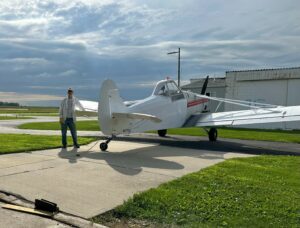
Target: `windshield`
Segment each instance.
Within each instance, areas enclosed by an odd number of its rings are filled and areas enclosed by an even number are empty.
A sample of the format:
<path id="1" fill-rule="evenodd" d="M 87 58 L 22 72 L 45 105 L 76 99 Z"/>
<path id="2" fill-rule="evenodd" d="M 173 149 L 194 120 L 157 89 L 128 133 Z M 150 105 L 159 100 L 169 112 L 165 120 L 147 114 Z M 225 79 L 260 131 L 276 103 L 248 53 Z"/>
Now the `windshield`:
<path id="1" fill-rule="evenodd" d="M 162 81 L 158 83 L 153 93 L 155 95 L 170 96 L 174 95 L 179 94 L 181 93 L 180 89 L 179 89 L 174 81 Z"/>
<path id="2" fill-rule="evenodd" d="M 176 84 L 174 84 L 176 83 L 172 81 L 167 83 L 168 91 L 169 95 L 172 95 L 180 93 L 180 91 Z"/>

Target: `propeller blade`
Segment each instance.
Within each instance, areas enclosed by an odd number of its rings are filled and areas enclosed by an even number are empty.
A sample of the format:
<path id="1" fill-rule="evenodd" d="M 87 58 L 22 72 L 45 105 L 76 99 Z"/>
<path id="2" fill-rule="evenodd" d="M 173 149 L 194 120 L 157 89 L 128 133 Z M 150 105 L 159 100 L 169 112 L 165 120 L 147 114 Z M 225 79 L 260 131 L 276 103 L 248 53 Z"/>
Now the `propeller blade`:
<path id="1" fill-rule="evenodd" d="M 207 88 L 209 77 L 210 76 L 207 76 L 204 83 L 201 91 L 201 95 L 205 95 L 206 90 Z"/>

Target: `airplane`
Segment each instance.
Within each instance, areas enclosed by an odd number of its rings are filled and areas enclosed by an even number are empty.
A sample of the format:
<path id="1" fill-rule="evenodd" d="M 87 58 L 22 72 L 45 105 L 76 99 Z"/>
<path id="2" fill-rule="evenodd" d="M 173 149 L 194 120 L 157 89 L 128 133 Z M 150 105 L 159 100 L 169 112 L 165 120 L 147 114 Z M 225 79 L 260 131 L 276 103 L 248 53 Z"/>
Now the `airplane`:
<path id="1" fill-rule="evenodd" d="M 175 81 L 170 79 L 160 80 L 156 85 L 151 95 L 145 99 L 132 101 L 124 101 L 120 96 L 119 91 L 114 81 L 108 79 L 103 82 L 100 91 L 100 97 L 98 102 L 83 100 L 79 100 L 82 107 L 76 107 L 76 109 L 98 113 L 99 125 L 103 134 L 107 136 L 106 141 L 100 144 L 101 151 L 106 151 L 110 141 L 119 135 L 126 135 L 134 133 L 140 133 L 148 131 L 157 131 L 158 135 L 162 137 L 166 136 L 167 130 L 173 128 L 196 127 L 202 127 L 207 133 L 210 141 L 216 141 L 218 136 L 216 126 L 230 126 L 266 123 L 296 121 L 300 121 L 300 106 L 279 106 L 261 103 L 206 96 L 205 93 L 208 82 L 207 76 L 200 94 L 189 91 L 185 91 L 178 87 Z M 219 101 L 216 111 L 222 103 L 228 103 L 246 108 L 246 110 L 219 112 L 208 112 L 207 107 L 209 100 Z"/>

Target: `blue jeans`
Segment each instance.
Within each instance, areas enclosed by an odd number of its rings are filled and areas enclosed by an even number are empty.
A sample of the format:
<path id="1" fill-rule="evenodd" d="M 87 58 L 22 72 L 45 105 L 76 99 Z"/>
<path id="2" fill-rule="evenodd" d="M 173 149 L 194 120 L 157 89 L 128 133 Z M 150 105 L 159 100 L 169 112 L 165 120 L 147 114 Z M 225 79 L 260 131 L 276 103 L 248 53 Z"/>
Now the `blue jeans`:
<path id="1" fill-rule="evenodd" d="M 73 118 L 67 118 L 61 126 L 62 138 L 62 145 L 65 146 L 67 145 L 67 128 L 69 128 L 70 129 L 74 145 L 78 145 L 77 138 L 76 126 L 73 120 Z"/>

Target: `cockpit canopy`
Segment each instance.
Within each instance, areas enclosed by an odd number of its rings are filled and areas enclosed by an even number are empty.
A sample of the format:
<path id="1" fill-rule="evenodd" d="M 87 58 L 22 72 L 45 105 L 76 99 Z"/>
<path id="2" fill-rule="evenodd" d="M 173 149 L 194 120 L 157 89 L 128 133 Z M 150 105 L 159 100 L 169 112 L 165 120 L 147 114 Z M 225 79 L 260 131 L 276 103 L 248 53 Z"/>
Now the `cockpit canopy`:
<path id="1" fill-rule="evenodd" d="M 153 95 L 170 96 L 180 94 L 182 93 L 180 89 L 177 87 L 176 83 L 172 80 L 162 80 L 164 81 L 159 81 L 156 86 L 153 92 Z"/>

